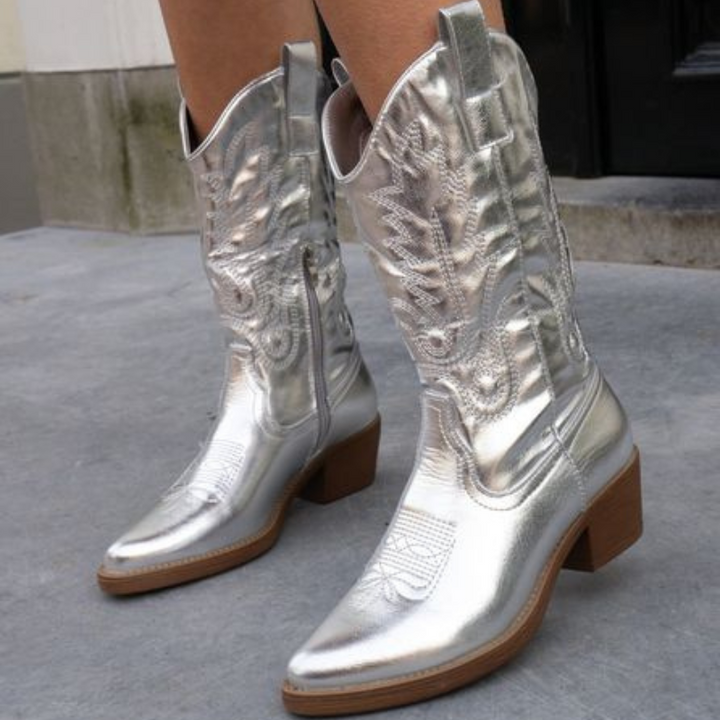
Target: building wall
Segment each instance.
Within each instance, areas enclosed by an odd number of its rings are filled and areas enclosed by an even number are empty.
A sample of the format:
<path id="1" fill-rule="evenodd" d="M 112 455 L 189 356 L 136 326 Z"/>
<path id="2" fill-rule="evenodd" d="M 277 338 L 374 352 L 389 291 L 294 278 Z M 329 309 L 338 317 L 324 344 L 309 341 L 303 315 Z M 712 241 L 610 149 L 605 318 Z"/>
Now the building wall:
<path id="1" fill-rule="evenodd" d="M 177 123 L 178 89 L 157 0 L 0 0 L 0 73 L 6 73 L 0 83 L 0 120 L 11 119 L 13 131 L 0 142 L 1 175 L 0 232 L 42 223 L 138 232 L 167 232 L 194 228 L 194 208 L 189 175 L 182 161 Z M 18 184 L 17 173 L 22 167 L 27 177 Z"/>
<path id="2" fill-rule="evenodd" d="M 38 195 L 36 189 L 21 73 L 25 64 L 21 24 L 15 0 L 0 0 L 0 127 L 2 131 L 0 135 L 0 232 L 10 232 L 40 224 L 41 220 Z"/>
<path id="3" fill-rule="evenodd" d="M 25 67 L 25 62 L 20 21 L 16 0 L 0 0 L 0 74 L 18 73 Z"/>
<path id="4" fill-rule="evenodd" d="M 30 72 L 56 72 L 122 69 L 170 65 L 172 61 L 157 0 L 3 0 L 3 2 L 15 2 L 20 19 L 26 59 L 25 68 Z"/>

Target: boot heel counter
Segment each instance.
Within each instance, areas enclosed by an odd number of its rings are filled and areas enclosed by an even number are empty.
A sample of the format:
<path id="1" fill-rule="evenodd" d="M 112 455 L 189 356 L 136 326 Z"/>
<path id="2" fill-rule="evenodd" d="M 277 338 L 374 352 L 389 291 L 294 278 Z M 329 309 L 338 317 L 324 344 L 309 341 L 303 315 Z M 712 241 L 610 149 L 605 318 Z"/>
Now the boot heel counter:
<path id="1" fill-rule="evenodd" d="M 605 378 L 600 375 L 596 390 L 585 414 L 567 443 L 567 449 L 584 478 L 588 497 L 593 498 L 611 478 L 615 477 L 626 465 L 633 454 L 634 442 L 628 418 L 623 407 Z"/>
<path id="2" fill-rule="evenodd" d="M 341 441 L 366 427 L 379 417 L 377 394 L 373 380 L 366 366 L 358 348 L 356 346 L 354 366 L 348 377 L 347 381 L 341 387 L 337 387 L 330 393 L 330 408 L 331 412 L 330 427 L 325 445 L 328 446 Z"/>

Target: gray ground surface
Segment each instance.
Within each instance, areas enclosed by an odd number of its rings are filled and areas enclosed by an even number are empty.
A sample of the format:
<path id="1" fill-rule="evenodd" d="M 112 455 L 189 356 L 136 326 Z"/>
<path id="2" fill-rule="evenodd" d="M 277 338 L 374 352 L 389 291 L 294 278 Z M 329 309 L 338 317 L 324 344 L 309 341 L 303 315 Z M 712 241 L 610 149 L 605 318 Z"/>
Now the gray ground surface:
<path id="1" fill-rule="evenodd" d="M 94 570 L 106 546 L 150 505 L 190 459 L 209 425 L 221 379 L 220 336 L 198 260 L 197 241 L 192 237 L 140 238 L 60 230 L 42 230 L 0 238 L 0 439 L 2 488 L 0 539 L 0 718 L 39 720 L 269 719 L 286 717 L 278 694 L 286 661 L 356 576 L 385 528 L 411 465 L 418 418 L 416 379 L 360 247 L 347 247 L 351 302 L 366 357 L 379 385 L 384 423 L 380 474 L 372 489 L 325 508 L 297 502 L 277 548 L 247 567 L 192 585 L 127 601 L 105 598 L 94 584 Z M 426 704 L 378 715 L 396 720 L 436 719 L 591 720 L 676 720 L 717 718 L 720 704 L 720 567 L 718 562 L 720 411 L 720 273 L 583 263 L 578 267 L 580 312 L 587 339 L 629 411 L 643 456 L 646 532 L 641 543 L 597 575 L 562 573 L 545 623 L 531 646 L 512 664 L 470 688 Z"/>

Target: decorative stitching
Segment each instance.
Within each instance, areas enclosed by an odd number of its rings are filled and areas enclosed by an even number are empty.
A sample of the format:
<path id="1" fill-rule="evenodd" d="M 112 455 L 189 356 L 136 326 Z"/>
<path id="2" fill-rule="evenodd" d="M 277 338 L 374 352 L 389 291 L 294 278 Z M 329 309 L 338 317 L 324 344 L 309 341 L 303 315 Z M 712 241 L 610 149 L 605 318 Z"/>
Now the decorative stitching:
<path id="1" fill-rule="evenodd" d="M 241 471 L 246 458 L 245 447 L 241 444 L 228 440 L 214 439 L 206 454 L 197 463 L 190 466 L 186 471 L 162 496 L 161 509 L 170 509 L 170 503 L 174 506 L 177 501 L 192 498 L 210 504 L 220 504 L 227 498 L 237 477 Z"/>
<path id="2" fill-rule="evenodd" d="M 427 513 L 403 507 L 396 517 L 391 530 L 385 539 L 380 551 L 356 585 L 353 602 L 365 605 L 378 596 L 392 604 L 401 604 L 405 602 L 417 602 L 427 599 L 432 593 L 450 556 L 455 540 L 455 524 L 435 517 Z"/>
<path id="3" fill-rule="evenodd" d="M 229 545 L 185 558 L 153 564 L 147 566 L 120 571 L 104 568 L 105 574 L 117 578 L 124 578 L 141 575 L 150 574 L 156 571 L 177 567 L 186 567 L 210 558 L 219 557 L 252 545 L 257 542 L 262 541 L 276 530 L 276 525 L 288 508 L 290 500 L 297 495 L 318 470 L 331 451 L 336 452 L 366 432 L 374 425 L 380 421 L 379 414 L 360 431 L 328 448 L 311 460 L 305 468 L 293 478 L 289 482 L 271 510 L 267 521 L 260 530 L 245 538 Z"/>
<path id="4" fill-rule="evenodd" d="M 393 233 L 380 241 L 401 273 L 400 285 L 405 293 L 390 298 L 391 305 L 421 371 L 430 380 L 439 380 L 453 389 L 465 412 L 479 418 L 498 417 L 511 409 L 517 396 L 517 375 L 502 317 L 490 317 L 491 297 L 497 287 L 497 261 L 504 247 L 487 254 L 487 241 L 479 229 L 481 216 L 477 199 L 468 195 L 465 166 L 451 169 L 446 148 L 439 133 L 428 134 L 418 120 L 399 133 L 390 162 L 391 184 L 370 193 L 369 199 L 383 210 L 382 221 Z M 469 271 L 486 270 L 479 320 L 468 316 L 468 305 L 458 274 L 460 268 L 443 223 L 444 208 L 449 205 L 466 218 L 462 236 L 457 243 L 457 253 L 470 254 Z"/>
<path id="5" fill-rule="evenodd" d="M 206 271 L 215 293 L 223 324 L 236 336 L 253 348 L 258 362 L 275 370 L 282 370 L 292 366 L 298 355 L 303 324 L 297 302 L 297 287 L 300 281 L 299 239 L 289 231 L 288 212 L 296 213 L 301 202 L 300 215 L 308 215 L 310 196 L 309 173 L 306 162 L 297 163 L 298 181 L 292 186 L 302 188 L 302 196 L 289 202 L 288 189 L 283 188 L 285 169 L 282 163 L 273 164 L 270 146 L 261 143 L 262 129 L 256 119 L 245 124 L 232 138 L 224 155 L 222 169 L 200 176 L 206 190 L 202 194 L 210 203 L 204 233 Z M 237 177 L 239 167 L 254 167 L 254 181 L 246 187 L 233 185 L 231 179 Z M 266 207 L 269 213 L 267 220 L 259 224 L 258 218 Z"/>

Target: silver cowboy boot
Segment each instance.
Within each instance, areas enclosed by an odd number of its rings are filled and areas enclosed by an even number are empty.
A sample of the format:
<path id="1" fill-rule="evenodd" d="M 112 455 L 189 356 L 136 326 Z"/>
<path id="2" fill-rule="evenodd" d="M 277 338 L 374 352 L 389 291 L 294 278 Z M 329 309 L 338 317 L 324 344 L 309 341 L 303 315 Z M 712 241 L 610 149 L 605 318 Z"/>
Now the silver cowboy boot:
<path id="1" fill-rule="evenodd" d="M 371 484 L 374 476 L 379 427 L 375 389 L 363 362 L 343 296 L 345 278 L 336 237 L 332 185 L 320 147 L 319 110 L 328 94 L 329 82 L 317 72 L 313 43 L 285 45 L 282 66 L 252 82 L 234 97 L 205 141 L 193 149 L 186 110 L 183 103 L 180 119 L 186 157 L 194 175 L 203 221 L 202 245 L 205 267 L 228 338 L 226 381 L 216 422 L 201 452 L 153 510 L 109 548 L 97 576 L 102 589 L 115 594 L 135 593 L 176 584 L 220 572 L 256 557 L 274 544 L 290 501 L 298 494 L 317 502 L 331 502 Z"/>
<path id="2" fill-rule="evenodd" d="M 284 696 L 287 708 L 300 714 L 323 715 L 362 712 L 426 699 L 473 681 L 502 664 L 523 647 L 539 625 L 560 567 L 594 571 L 636 541 L 641 533 L 639 460 L 623 410 L 586 349 L 573 312 L 573 279 L 568 248 L 538 138 L 535 89 L 526 61 L 510 37 L 486 29 L 479 5 L 473 0 L 440 12 L 440 41 L 408 68 L 391 93 L 372 129 L 350 81 L 343 85 L 326 104 L 323 132 L 332 167 L 344 189 L 421 379 L 423 419 L 414 469 L 387 533 L 356 584 L 290 662 Z"/>

